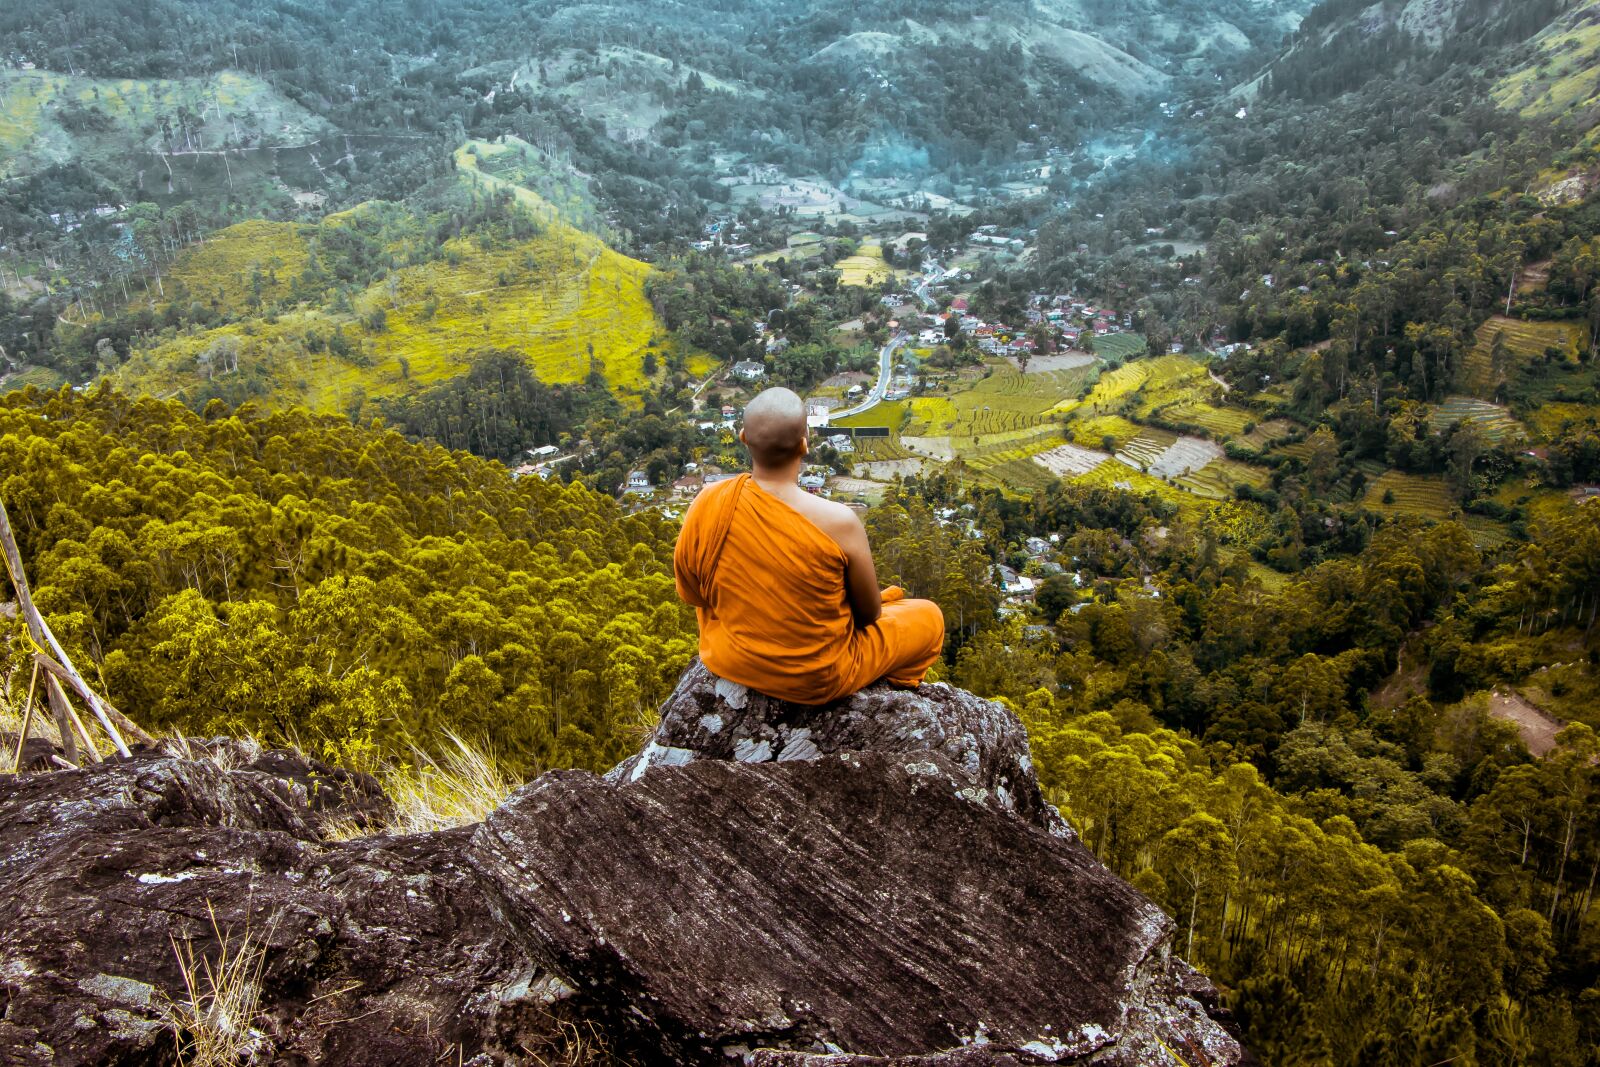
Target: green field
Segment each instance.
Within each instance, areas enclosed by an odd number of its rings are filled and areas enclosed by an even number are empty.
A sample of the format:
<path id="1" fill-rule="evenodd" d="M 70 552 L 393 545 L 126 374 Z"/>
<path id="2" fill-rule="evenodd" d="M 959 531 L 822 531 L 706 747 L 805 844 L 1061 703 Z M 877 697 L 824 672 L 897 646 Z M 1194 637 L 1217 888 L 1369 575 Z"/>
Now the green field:
<path id="1" fill-rule="evenodd" d="M 1461 386 L 1466 393 L 1487 400 L 1494 399 L 1496 392 L 1514 370 L 1534 359 L 1542 359 L 1547 348 L 1552 347 L 1574 352 L 1582 341 L 1582 330 L 1577 324 L 1561 322 L 1530 322 L 1495 315 L 1477 330 L 1475 345 L 1465 355 L 1460 376 Z M 1497 362 L 1494 353 L 1497 340 L 1502 344 L 1504 356 Z"/>
<path id="2" fill-rule="evenodd" d="M 1452 396 L 1430 412 L 1429 423 L 1435 431 L 1440 432 L 1464 421 L 1470 422 L 1488 439 L 1497 443 L 1506 440 L 1515 440 L 1526 436 L 1522 426 L 1511 417 L 1506 408 L 1472 397 L 1464 396 Z"/>
<path id="3" fill-rule="evenodd" d="M 1147 350 L 1147 343 L 1143 335 L 1128 333 L 1116 333 L 1096 336 L 1092 340 L 1093 353 L 1109 361 L 1134 359 L 1144 355 Z"/>
<path id="4" fill-rule="evenodd" d="M 898 430 L 904 422 L 907 409 L 906 401 L 889 401 L 880 403 L 863 413 L 838 420 L 832 420 L 832 424 L 847 427 L 888 427 L 892 430 Z"/>
<path id="5" fill-rule="evenodd" d="M 1413 517 L 1437 521 L 1447 520 L 1459 509 L 1443 481 L 1439 478 L 1411 475 L 1396 471 L 1386 471 L 1368 486 L 1362 507 L 1388 515 Z M 1392 494 L 1392 502 L 1385 502 L 1385 494 Z"/>
<path id="6" fill-rule="evenodd" d="M 1528 118 L 1559 116 L 1593 106 L 1600 99 L 1594 77 L 1593 56 L 1600 44 L 1600 24 L 1584 19 L 1547 32 L 1536 38 L 1538 49 L 1529 59 L 1526 66 L 1502 78 L 1492 91 L 1492 97 L 1500 106 L 1519 110 Z"/>
<path id="7" fill-rule="evenodd" d="M 896 275 L 884 260 L 881 245 L 875 242 L 867 242 L 862 244 L 857 253 L 839 261 L 835 266 L 840 274 L 840 285 L 875 288 Z"/>
<path id="8" fill-rule="evenodd" d="M 643 286 L 651 268 L 612 250 L 595 237 L 565 223 L 559 211 L 534 192 L 477 170 L 478 155 L 464 147 L 456 154 L 464 183 L 508 190 L 538 219 L 541 230 L 533 239 L 486 246 L 465 235 L 443 243 L 442 257 L 395 269 L 386 278 L 353 295 L 342 308 L 304 304 L 207 330 L 160 335 L 114 373 L 124 387 L 157 394 L 178 393 L 202 380 L 202 357 L 224 344 L 237 345 L 239 373 L 254 376 L 274 403 L 305 405 L 315 411 L 346 410 L 360 396 L 391 396 L 460 374 L 474 351 L 494 347 L 523 352 L 541 380 L 576 383 L 588 373 L 591 349 L 611 386 L 626 394 L 645 384 L 642 366 L 645 349 L 666 344 Z M 310 260 L 310 244 L 328 231 L 350 223 L 355 213 L 344 213 L 314 226 L 256 221 L 229 228 L 183 256 L 169 277 L 197 298 L 233 314 L 242 310 L 258 272 L 264 272 L 263 300 L 281 299 Z M 414 219 L 384 219 L 405 209 L 376 203 L 356 210 L 379 215 L 380 232 L 396 234 L 389 251 L 401 264 L 409 260 L 410 242 L 432 240 Z M 341 332 L 356 351 L 339 358 L 310 339 Z M 705 374 L 711 362 L 702 357 L 689 360 L 691 373 Z M 387 319 L 379 330 L 361 324 L 380 309 Z"/>

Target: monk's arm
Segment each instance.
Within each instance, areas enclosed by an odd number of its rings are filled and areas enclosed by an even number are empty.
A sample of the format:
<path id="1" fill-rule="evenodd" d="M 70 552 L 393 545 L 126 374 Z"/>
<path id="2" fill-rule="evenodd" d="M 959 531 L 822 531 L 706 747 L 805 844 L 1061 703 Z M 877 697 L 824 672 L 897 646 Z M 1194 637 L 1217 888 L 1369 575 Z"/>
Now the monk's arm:
<path id="1" fill-rule="evenodd" d="M 674 553 L 674 574 L 676 590 L 681 600 L 692 607 L 705 608 L 709 605 L 700 587 L 698 579 L 693 573 L 689 565 L 690 545 L 689 538 L 685 536 L 691 520 L 695 515 L 695 504 L 699 503 L 698 499 L 691 505 L 677 540 Z"/>
<path id="2" fill-rule="evenodd" d="M 861 522 L 853 512 L 847 512 L 836 537 L 847 557 L 846 574 L 846 590 L 855 623 L 858 627 L 866 627 L 877 621 L 881 614 L 882 599 L 875 572 L 875 566 L 866 532 Z"/>

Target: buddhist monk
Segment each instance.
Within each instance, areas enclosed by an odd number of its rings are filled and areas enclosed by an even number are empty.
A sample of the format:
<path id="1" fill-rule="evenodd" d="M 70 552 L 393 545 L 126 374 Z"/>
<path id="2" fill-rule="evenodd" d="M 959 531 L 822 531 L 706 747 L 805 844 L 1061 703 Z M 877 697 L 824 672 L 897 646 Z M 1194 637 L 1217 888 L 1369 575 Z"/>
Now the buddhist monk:
<path id="1" fill-rule="evenodd" d="M 803 491 L 796 482 L 808 449 L 807 419 L 801 398 L 786 388 L 766 389 L 747 406 L 739 437 L 750 454 L 754 472 L 707 487 L 689 508 L 675 550 L 676 585 L 680 597 L 698 610 L 701 659 L 712 673 L 775 698 L 811 705 L 830 703 L 881 679 L 898 686 L 915 687 L 942 652 L 945 625 L 939 607 L 931 601 L 907 599 L 898 587 L 879 590 L 871 549 L 862 523 L 851 509 Z"/>

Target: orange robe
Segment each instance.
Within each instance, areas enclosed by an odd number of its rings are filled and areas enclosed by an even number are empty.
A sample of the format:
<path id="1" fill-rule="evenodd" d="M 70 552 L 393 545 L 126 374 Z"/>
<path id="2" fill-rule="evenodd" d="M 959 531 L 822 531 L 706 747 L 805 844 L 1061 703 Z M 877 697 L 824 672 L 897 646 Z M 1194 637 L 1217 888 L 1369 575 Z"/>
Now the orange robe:
<path id="1" fill-rule="evenodd" d="M 845 580 L 847 556 L 839 544 L 791 506 L 765 492 L 746 474 L 705 489 L 688 511 L 675 550 L 675 579 L 680 598 L 698 609 L 700 659 L 716 675 L 779 699 L 814 705 L 842 698 L 882 678 L 900 686 L 916 686 L 941 653 L 945 624 L 939 607 L 931 601 L 906 599 L 898 587 L 885 590 L 881 619 L 865 628 L 856 626 L 848 601 Z"/>

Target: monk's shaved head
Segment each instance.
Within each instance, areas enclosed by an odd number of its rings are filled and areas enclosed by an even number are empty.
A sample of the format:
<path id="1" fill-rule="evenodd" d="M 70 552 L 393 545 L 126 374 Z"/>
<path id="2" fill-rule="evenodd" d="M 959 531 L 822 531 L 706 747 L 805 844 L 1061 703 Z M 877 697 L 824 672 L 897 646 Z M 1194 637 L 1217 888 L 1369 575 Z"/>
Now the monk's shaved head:
<path id="1" fill-rule="evenodd" d="M 796 393 L 786 388 L 776 387 L 762 391 L 745 408 L 741 438 L 750 452 L 754 464 L 759 467 L 777 467 L 792 461 L 802 454 L 806 440 L 807 424 L 804 402 Z"/>

